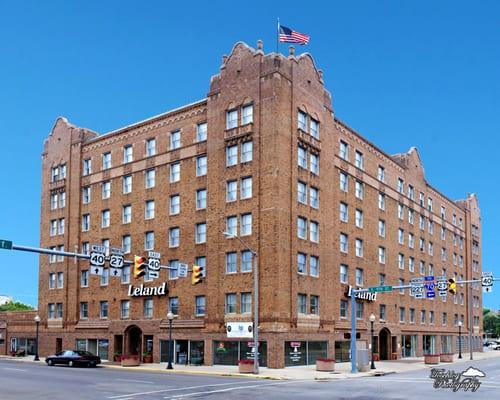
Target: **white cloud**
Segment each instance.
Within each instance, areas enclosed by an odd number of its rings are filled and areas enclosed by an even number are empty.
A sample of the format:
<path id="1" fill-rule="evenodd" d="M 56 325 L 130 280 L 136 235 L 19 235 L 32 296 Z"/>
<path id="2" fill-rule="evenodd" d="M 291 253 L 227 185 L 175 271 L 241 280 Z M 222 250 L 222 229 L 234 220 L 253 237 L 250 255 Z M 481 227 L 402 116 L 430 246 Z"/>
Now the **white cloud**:
<path id="1" fill-rule="evenodd" d="M 485 377 L 485 374 L 481 371 L 472 367 L 469 367 L 466 371 L 462 372 L 462 376 L 471 377 Z"/>

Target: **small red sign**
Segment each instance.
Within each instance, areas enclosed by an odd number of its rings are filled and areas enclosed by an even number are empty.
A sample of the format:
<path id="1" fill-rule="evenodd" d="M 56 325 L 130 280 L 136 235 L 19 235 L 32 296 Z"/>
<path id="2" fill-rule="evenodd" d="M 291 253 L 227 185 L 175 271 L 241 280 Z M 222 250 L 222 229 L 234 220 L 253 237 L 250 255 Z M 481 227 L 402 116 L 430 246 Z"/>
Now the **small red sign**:
<path id="1" fill-rule="evenodd" d="M 301 342 L 292 342 L 290 343 L 291 347 L 299 347 L 301 346 Z"/>

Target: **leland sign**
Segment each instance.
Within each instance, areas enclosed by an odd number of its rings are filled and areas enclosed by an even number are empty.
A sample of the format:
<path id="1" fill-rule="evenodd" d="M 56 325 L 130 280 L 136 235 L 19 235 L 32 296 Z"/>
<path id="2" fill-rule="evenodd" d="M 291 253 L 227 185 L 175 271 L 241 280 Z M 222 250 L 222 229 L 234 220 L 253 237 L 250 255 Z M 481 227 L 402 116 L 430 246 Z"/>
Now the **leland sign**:
<path id="1" fill-rule="evenodd" d="M 168 294 L 168 290 L 166 282 L 163 282 L 161 285 L 157 286 L 148 287 L 143 284 L 135 287 L 133 285 L 129 285 L 128 292 L 128 296 L 132 297 L 151 296 L 163 296 Z"/>
<path id="2" fill-rule="evenodd" d="M 365 300 L 370 302 L 378 300 L 376 299 L 377 295 L 377 292 L 357 292 L 355 295 L 357 300 Z M 346 297 L 351 297 L 352 295 L 352 288 L 353 287 L 349 286 L 345 293 Z"/>

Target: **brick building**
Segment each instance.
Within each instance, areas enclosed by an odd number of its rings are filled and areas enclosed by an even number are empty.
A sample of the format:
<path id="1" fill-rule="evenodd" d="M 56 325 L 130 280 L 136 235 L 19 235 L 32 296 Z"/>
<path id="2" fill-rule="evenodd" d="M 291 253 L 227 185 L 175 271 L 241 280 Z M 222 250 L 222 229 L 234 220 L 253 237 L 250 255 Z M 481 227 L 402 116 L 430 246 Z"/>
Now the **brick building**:
<path id="1" fill-rule="evenodd" d="M 350 335 L 349 285 L 359 287 L 406 283 L 413 277 L 429 275 L 477 279 L 481 274 L 480 212 L 475 194 L 462 201 L 452 201 L 426 181 L 418 151 L 412 147 L 409 152 L 390 156 L 335 117 L 329 92 L 324 88 L 323 75 L 309 54 L 265 54 L 260 41 L 256 50 L 237 42 L 229 56 L 224 56 L 219 73 L 211 78 L 207 98 L 103 135 L 72 125 L 60 117 L 46 140 L 42 156 L 41 247 L 87 252 L 91 244 L 122 248 L 129 260 L 150 250 L 160 251 L 162 264 L 176 268 L 179 262 L 206 266 L 204 283 L 192 286 L 189 278 L 178 278 L 175 269 L 161 271 L 159 279 L 134 278 L 126 267 L 120 277 L 90 275 L 88 261 L 52 256 L 40 256 L 39 311 L 42 318 L 41 355 L 74 346 L 90 350 L 111 359 L 113 353 L 152 352 L 155 362 L 166 361 L 169 309 L 174 312 L 175 363 L 194 362 L 236 364 L 239 358 L 251 357 L 252 342 L 226 338 L 225 322 L 252 321 L 252 255 L 238 239 L 224 237 L 224 230 L 236 234 L 258 253 L 260 292 L 260 364 L 275 367 L 311 363 L 320 355 L 347 360 Z M 370 341 L 368 315 L 375 313 L 375 351 L 381 359 L 456 351 L 458 321 L 463 321 L 465 332 L 473 324 L 474 343 L 480 347 L 482 304 L 480 287 L 460 287 L 455 297 L 414 300 L 407 291 L 380 294 L 358 302 L 357 316 L 360 347 Z M 166 282 L 167 295 L 131 296 L 129 286 L 158 286 Z"/>

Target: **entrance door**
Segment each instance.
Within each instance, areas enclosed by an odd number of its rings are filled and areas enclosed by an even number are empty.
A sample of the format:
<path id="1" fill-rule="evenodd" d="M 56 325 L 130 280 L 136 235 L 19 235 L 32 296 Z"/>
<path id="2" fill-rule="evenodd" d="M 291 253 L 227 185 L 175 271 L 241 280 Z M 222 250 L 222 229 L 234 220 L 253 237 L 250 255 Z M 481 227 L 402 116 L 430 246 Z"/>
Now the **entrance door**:
<path id="1" fill-rule="evenodd" d="M 391 335 L 389 330 L 386 328 L 384 328 L 380 331 L 379 336 L 379 352 L 380 360 L 390 360 L 391 339 Z"/>
<path id="2" fill-rule="evenodd" d="M 186 340 L 176 340 L 175 343 L 175 363 L 180 364 L 187 364 L 188 362 L 188 358 L 189 350 L 188 341 Z"/>
<path id="3" fill-rule="evenodd" d="M 132 355 L 142 355 L 142 332 L 140 328 L 136 325 L 132 325 L 126 329 L 125 334 L 125 340 L 126 346 L 125 346 L 127 354 Z"/>
<path id="4" fill-rule="evenodd" d="M 62 351 L 62 338 L 56 338 L 56 354 Z"/>

